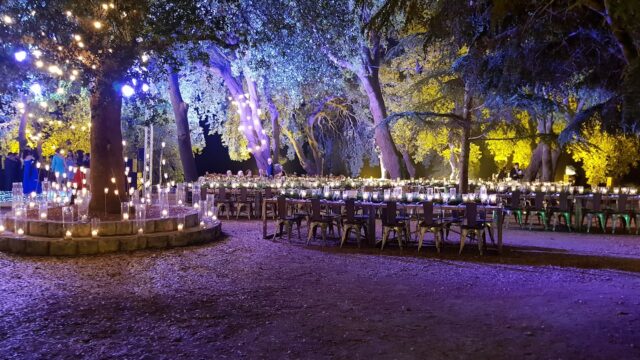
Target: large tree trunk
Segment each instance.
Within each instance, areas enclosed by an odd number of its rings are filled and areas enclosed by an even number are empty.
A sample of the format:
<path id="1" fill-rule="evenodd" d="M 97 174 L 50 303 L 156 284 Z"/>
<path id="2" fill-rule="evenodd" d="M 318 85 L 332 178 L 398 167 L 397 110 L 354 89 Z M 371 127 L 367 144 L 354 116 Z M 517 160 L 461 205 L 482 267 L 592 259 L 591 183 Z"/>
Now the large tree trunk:
<path id="1" fill-rule="evenodd" d="M 415 167 L 407 150 L 403 150 L 402 153 L 403 160 L 406 168 L 410 177 L 411 178 L 415 178 L 416 174 L 416 170 Z"/>
<path id="2" fill-rule="evenodd" d="M 384 123 L 387 113 L 378 78 L 376 73 L 375 75 L 361 76 L 360 79 L 368 97 L 370 110 L 373 118 L 375 128 L 374 133 L 375 142 L 378 147 L 386 169 L 392 179 L 407 177 L 402 166 L 403 164 L 392 138 L 387 124 Z"/>
<path id="3" fill-rule="evenodd" d="M 267 102 L 268 109 L 272 128 L 272 144 L 271 155 L 273 163 L 279 163 L 280 139 L 280 132 L 279 113 L 278 109 L 271 96 L 270 92 L 267 89 L 265 92 L 265 98 Z M 268 89 L 268 85 L 266 88 Z"/>
<path id="4" fill-rule="evenodd" d="M 97 77 L 90 103 L 91 111 L 91 149 L 90 182 L 92 194 L 89 209 L 92 216 L 97 216 L 106 212 L 110 214 L 120 214 L 120 201 L 126 201 L 127 197 L 125 181 L 121 124 L 121 112 L 122 98 L 120 93 L 114 89 L 114 77 Z M 105 197 L 104 188 L 108 189 L 108 193 Z M 115 178 L 115 185 L 110 179 Z M 119 194 L 114 194 L 117 189 Z"/>
<path id="5" fill-rule="evenodd" d="M 542 162 L 542 155 L 543 149 L 542 143 L 538 143 L 534 151 L 532 152 L 529 164 L 525 171 L 524 180 L 531 182 L 535 180 L 540 169 Z"/>
<path id="6" fill-rule="evenodd" d="M 237 106 L 238 114 L 242 128 L 242 132 L 247 140 L 249 148 L 254 157 L 257 167 L 266 172 L 268 164 L 267 160 L 270 155 L 270 143 L 269 138 L 264 131 L 258 115 L 259 103 L 256 83 L 251 79 L 247 78 L 242 75 L 234 76 L 231 69 L 231 64 L 228 59 L 224 56 L 219 49 L 213 48 L 211 55 L 211 66 L 222 78 L 226 86 Z M 246 80 L 249 96 L 245 96 L 243 85 L 243 80 Z"/>
<path id="7" fill-rule="evenodd" d="M 465 84 L 463 115 L 462 113 L 463 123 L 460 141 L 461 146 L 460 150 L 459 169 L 459 186 L 458 190 L 460 194 L 468 193 L 469 171 L 470 145 L 471 117 L 472 97 L 468 86 Z"/>
<path id="8" fill-rule="evenodd" d="M 299 141 L 295 137 L 293 133 L 286 128 L 282 128 L 282 133 L 286 136 L 293 147 L 297 157 L 300 164 L 307 174 L 313 176 L 318 174 L 316 172 L 317 168 L 314 159 L 311 159 L 306 156 L 303 148 Z"/>
<path id="9" fill-rule="evenodd" d="M 197 173 L 195 161 L 193 153 L 188 118 L 188 104 L 183 101 L 179 85 L 179 75 L 170 68 L 168 77 L 170 101 L 172 105 L 176 123 L 178 148 L 183 169 L 185 181 L 190 182 L 197 180 L 198 175 Z"/>

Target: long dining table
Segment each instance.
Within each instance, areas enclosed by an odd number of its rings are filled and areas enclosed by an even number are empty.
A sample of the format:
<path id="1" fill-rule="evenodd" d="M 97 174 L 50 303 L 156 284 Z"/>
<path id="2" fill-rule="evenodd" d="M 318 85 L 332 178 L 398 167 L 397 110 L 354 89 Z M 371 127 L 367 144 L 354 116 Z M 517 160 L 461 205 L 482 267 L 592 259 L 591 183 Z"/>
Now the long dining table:
<path id="1" fill-rule="evenodd" d="M 378 210 L 386 207 L 386 202 L 355 201 L 356 209 L 361 209 L 363 214 L 368 215 L 367 228 L 367 236 L 366 241 L 370 246 L 374 246 L 376 242 L 376 215 Z M 503 240 L 503 226 L 504 216 L 502 206 L 496 205 L 480 205 L 478 207 L 478 212 L 484 212 L 487 219 L 488 213 L 492 213 L 492 219 L 496 233 L 496 244 L 498 252 L 502 254 Z M 268 204 L 273 205 L 274 210 L 277 206 L 277 198 L 262 198 L 262 209 L 261 213 L 263 225 L 263 238 L 267 239 L 275 237 L 276 233 L 268 234 L 268 221 L 267 210 Z M 434 204 L 434 213 L 450 211 L 464 211 L 466 205 L 462 204 L 457 205 L 439 204 Z M 398 210 L 407 210 L 415 213 L 422 208 L 422 204 L 417 202 L 408 203 L 398 202 L 397 205 Z M 287 198 L 287 205 L 297 205 L 310 206 L 311 199 Z M 323 199 L 320 203 L 326 207 L 343 207 L 346 203 L 342 200 L 331 200 Z"/>

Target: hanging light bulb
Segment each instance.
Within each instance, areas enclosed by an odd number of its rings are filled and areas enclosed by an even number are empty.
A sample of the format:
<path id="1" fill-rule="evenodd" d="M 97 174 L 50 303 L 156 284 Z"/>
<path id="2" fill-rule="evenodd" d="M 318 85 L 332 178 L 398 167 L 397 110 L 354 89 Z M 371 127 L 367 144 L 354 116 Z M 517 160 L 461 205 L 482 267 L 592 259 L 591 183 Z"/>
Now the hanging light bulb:
<path id="1" fill-rule="evenodd" d="M 21 51 L 17 51 L 14 55 L 16 61 L 21 62 L 25 60 L 27 56 L 27 55 L 26 51 L 20 50 Z"/>
<path id="2" fill-rule="evenodd" d="M 99 30 L 100 29 L 101 29 L 103 25 L 102 24 L 101 22 L 97 21 L 96 20 L 93 24 L 94 27 Z"/>

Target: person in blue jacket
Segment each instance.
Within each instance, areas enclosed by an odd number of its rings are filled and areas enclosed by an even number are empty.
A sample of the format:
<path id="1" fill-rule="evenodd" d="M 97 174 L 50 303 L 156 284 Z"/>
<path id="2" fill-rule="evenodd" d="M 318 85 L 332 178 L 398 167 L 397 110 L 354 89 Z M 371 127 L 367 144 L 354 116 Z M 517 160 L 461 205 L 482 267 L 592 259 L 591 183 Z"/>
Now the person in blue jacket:
<path id="1" fill-rule="evenodd" d="M 23 172 L 23 190 L 24 194 L 29 194 L 33 192 L 40 192 L 40 189 L 38 181 L 38 170 L 36 166 L 36 160 L 33 154 L 32 150 L 28 149 L 24 151 Z"/>
<path id="2" fill-rule="evenodd" d="M 55 153 L 52 158 L 51 163 L 51 170 L 54 175 L 54 177 L 57 173 L 56 180 L 61 181 L 62 181 L 62 176 L 67 170 L 64 157 L 61 155 L 61 151 L 58 147 L 55 151 Z"/>

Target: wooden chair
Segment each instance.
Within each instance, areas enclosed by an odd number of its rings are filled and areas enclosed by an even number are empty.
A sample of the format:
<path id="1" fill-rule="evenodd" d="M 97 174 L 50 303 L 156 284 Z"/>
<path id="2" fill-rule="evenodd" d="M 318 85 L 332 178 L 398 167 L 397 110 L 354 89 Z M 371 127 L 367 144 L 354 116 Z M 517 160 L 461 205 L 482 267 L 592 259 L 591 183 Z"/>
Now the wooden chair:
<path id="1" fill-rule="evenodd" d="M 277 204 L 271 203 L 266 203 L 265 210 L 266 213 L 264 215 L 266 219 L 269 216 L 269 212 L 274 220 L 275 219 L 277 215 Z M 272 199 L 274 196 L 273 190 L 270 188 L 265 188 L 264 197 L 264 199 Z"/>
<path id="2" fill-rule="evenodd" d="M 612 223 L 612 234 L 615 234 L 616 225 L 619 220 L 626 230 L 629 234 L 631 230 L 631 219 L 633 212 L 627 209 L 627 198 L 628 198 L 626 194 L 619 194 L 617 201 L 617 207 L 608 214 L 611 219 Z"/>
<path id="3" fill-rule="evenodd" d="M 559 194 L 558 205 L 559 206 L 550 208 L 549 216 L 553 218 L 553 225 L 552 229 L 554 232 L 559 221 L 563 218 L 568 229 L 568 231 L 571 231 L 571 208 L 567 192 L 562 192 Z"/>
<path id="4" fill-rule="evenodd" d="M 419 229 L 419 235 L 418 252 L 420 251 L 423 244 L 424 237 L 428 231 L 434 234 L 434 239 L 436 247 L 438 253 L 440 253 L 444 234 L 444 228 L 443 224 L 434 218 L 434 211 L 433 202 L 427 201 L 422 204 L 423 211 L 422 218 L 418 225 Z"/>
<path id="5" fill-rule="evenodd" d="M 361 234 L 364 229 L 364 236 L 367 237 L 367 226 L 366 226 L 368 219 L 368 215 L 362 215 L 356 216 L 355 211 L 355 199 L 347 199 L 345 202 L 345 216 L 342 220 L 342 237 L 340 246 L 341 248 L 347 239 L 348 239 L 350 231 L 354 229 L 357 239 L 358 249 L 361 245 Z"/>
<path id="6" fill-rule="evenodd" d="M 594 193 L 592 199 L 590 208 L 584 212 L 584 215 L 582 221 L 584 221 L 585 216 L 587 220 L 587 233 L 589 233 L 592 226 L 593 217 L 596 217 L 603 233 L 606 231 L 606 211 L 602 209 L 602 195 L 599 193 Z"/>
<path id="7" fill-rule="evenodd" d="M 235 202 L 236 214 L 236 218 L 237 220 L 244 208 L 245 214 L 250 220 L 252 215 L 254 206 L 254 201 L 248 197 L 248 192 L 247 188 L 242 187 L 244 188 L 240 188 L 240 193 Z"/>
<path id="8" fill-rule="evenodd" d="M 526 219 L 529 223 L 529 230 L 531 230 L 533 225 L 533 218 L 536 217 L 538 218 L 539 222 L 541 222 L 546 231 L 548 227 L 548 212 L 544 205 L 545 192 L 536 192 L 534 199 L 534 205 L 526 207 Z"/>
<path id="9" fill-rule="evenodd" d="M 396 236 L 400 249 L 404 248 L 403 247 L 402 242 L 402 235 L 404 235 L 406 241 L 409 242 L 409 233 L 406 222 L 398 219 L 397 214 L 397 203 L 394 201 L 387 201 L 385 207 L 382 212 L 382 221 L 383 235 L 381 243 L 381 250 L 383 250 L 386 243 L 391 232 L 393 232 Z"/>
<path id="10" fill-rule="evenodd" d="M 228 220 L 233 210 L 233 200 L 229 194 L 227 193 L 225 188 L 221 186 L 218 190 L 218 196 L 216 200 L 217 204 L 218 217 L 219 215 L 220 217 L 224 209 L 226 216 Z"/>
<path id="11" fill-rule="evenodd" d="M 280 237 L 282 237 L 283 231 L 286 226 L 288 237 L 288 241 L 291 242 L 291 235 L 292 229 L 294 222 L 297 226 L 298 234 L 298 238 L 301 239 L 300 227 L 301 227 L 302 218 L 294 216 L 289 215 L 285 196 L 279 196 L 277 200 L 277 217 L 276 226 L 279 230 Z"/>
<path id="12" fill-rule="evenodd" d="M 462 253 L 465 243 L 466 238 L 468 237 L 472 240 L 477 240 L 480 255 L 483 255 L 483 249 L 486 244 L 486 238 L 485 233 L 486 225 L 483 221 L 478 221 L 478 212 L 476 203 L 465 203 L 465 224 L 460 225 L 461 233 L 459 254 Z"/>
<path id="13" fill-rule="evenodd" d="M 317 228 L 320 227 L 322 235 L 323 245 L 326 245 L 326 241 L 327 229 L 332 228 L 334 223 L 335 218 L 330 216 L 323 215 L 321 206 L 320 199 L 315 198 L 311 200 L 311 212 L 309 215 L 309 229 L 308 234 L 307 245 L 309 244 L 312 238 L 312 236 L 315 241 Z M 340 228 L 339 231 L 340 234 Z"/>

